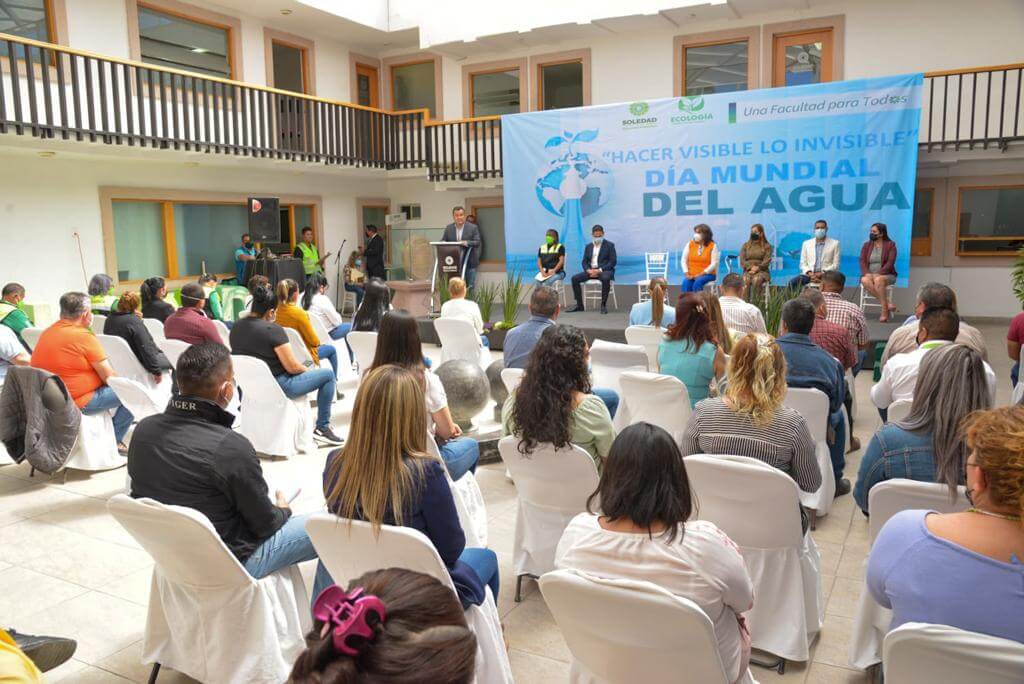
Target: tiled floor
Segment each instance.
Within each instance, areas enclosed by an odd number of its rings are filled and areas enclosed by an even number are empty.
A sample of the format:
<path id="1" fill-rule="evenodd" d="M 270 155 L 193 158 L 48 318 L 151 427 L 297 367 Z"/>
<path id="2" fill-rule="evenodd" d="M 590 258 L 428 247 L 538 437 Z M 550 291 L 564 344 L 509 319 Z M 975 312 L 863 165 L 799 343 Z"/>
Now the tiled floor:
<path id="1" fill-rule="evenodd" d="M 74 659 L 49 675 L 52 682 L 145 682 L 149 671 L 139 663 L 148 592 L 151 560 L 105 511 L 104 501 L 125 487 L 124 469 L 90 476 L 72 474 L 66 482 L 41 476 L 29 478 L 27 466 L 0 465 L 0 623 L 31 633 L 57 634 L 76 638 L 80 644 Z M 807 664 L 791 663 L 783 676 L 758 667 L 752 671 L 759 682 L 866 682 L 865 675 L 847 668 L 847 650 L 854 611 L 862 580 L 862 564 L 868 549 L 866 523 L 850 496 L 841 497 L 813 534 L 820 550 L 827 607 L 824 627 Z M 498 553 L 503 581 L 499 606 L 511 650 L 511 663 L 519 683 L 565 682 L 570 654 L 533 581 L 526 584 L 523 603 L 513 604 L 514 582 L 511 557 L 515 515 L 515 492 L 500 466 L 482 467 L 477 475 L 488 506 L 490 544 Z M 304 488 L 293 507 L 300 512 L 313 511 L 324 505 L 319 484 L 326 451 L 263 464 L 271 488 Z M 982 326 L 999 380 L 999 404 L 1009 401 L 1008 362 L 1003 354 L 1005 326 Z M 865 372 L 857 380 L 859 418 L 854 431 L 865 445 L 880 422 L 868 399 L 871 378 Z M 348 424 L 352 392 L 335 409 L 335 425 Z M 164 669 L 160 682 L 190 681 L 185 677 Z M 856 474 L 860 452 L 848 456 L 847 474 Z M 429 346 L 427 354 L 437 359 L 440 350 Z M 306 567 L 307 582 L 311 582 L 312 567 Z"/>

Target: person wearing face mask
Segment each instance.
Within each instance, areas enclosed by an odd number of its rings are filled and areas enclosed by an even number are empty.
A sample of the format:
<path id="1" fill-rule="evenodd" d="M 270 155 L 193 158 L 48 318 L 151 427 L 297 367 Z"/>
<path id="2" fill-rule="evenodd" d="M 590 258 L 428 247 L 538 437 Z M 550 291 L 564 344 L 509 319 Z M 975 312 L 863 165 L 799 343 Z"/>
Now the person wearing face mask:
<path id="1" fill-rule="evenodd" d="M 286 493 L 277 490 L 272 500 L 254 447 L 243 435 L 231 429 L 235 417 L 225 410 L 236 391 L 230 351 L 221 344 L 205 343 L 190 346 L 177 361 L 176 374 L 180 392 L 169 403 L 165 411 L 141 420 L 135 430 L 127 456 L 132 498 L 151 498 L 163 504 L 192 508 L 206 516 L 227 547 L 252 577 L 259 579 L 288 566 L 319 558 L 304 528 L 308 515 L 293 516 Z M 334 582 L 322 564 L 318 563 L 312 597 Z"/>
<path id="2" fill-rule="evenodd" d="M 878 300 L 881 306 L 880 322 L 888 322 L 890 313 L 897 308 L 889 301 L 887 287 L 895 283 L 897 275 L 894 264 L 897 257 L 897 247 L 895 242 L 889 239 L 887 227 L 884 223 L 875 223 L 870 227 L 869 239 L 862 247 L 860 255 L 861 284 L 864 289 Z"/>
<path id="3" fill-rule="evenodd" d="M 756 223 L 751 226 L 749 240 L 742 245 L 739 255 L 739 262 L 748 299 L 755 291 L 760 296 L 766 283 L 770 283 L 770 267 L 773 254 L 773 246 L 766 240 L 762 224 Z"/>
<path id="4" fill-rule="evenodd" d="M 536 284 L 550 286 L 559 281 L 564 280 L 565 276 L 564 266 L 565 262 L 565 246 L 560 244 L 558 231 L 550 228 L 546 233 L 545 243 L 540 246 L 537 259 L 538 273 L 535 277 Z"/>
<path id="5" fill-rule="evenodd" d="M 257 253 L 257 249 L 252 241 L 250 234 L 246 233 L 241 236 L 241 246 L 235 250 L 234 257 L 236 272 L 236 283 L 241 286 L 245 285 L 244 275 L 246 262 L 255 261 Z"/>
<path id="6" fill-rule="evenodd" d="M 366 243 L 362 254 L 365 261 L 365 274 L 367 279 L 372 278 L 386 279 L 387 275 L 385 265 L 385 245 L 383 237 L 379 235 L 378 228 L 373 224 L 367 224 L 365 230 Z"/>
<path id="7" fill-rule="evenodd" d="M 789 288 L 794 289 L 799 289 L 811 283 L 820 284 L 823 272 L 840 269 L 840 246 L 837 240 L 827 237 L 828 227 L 827 222 L 823 219 L 818 219 L 814 225 L 814 237 L 804 242 L 801 248 L 800 267 L 800 274 L 789 280 Z"/>
<path id="8" fill-rule="evenodd" d="M 597 224 L 592 227 L 592 242 L 585 247 L 582 263 L 583 271 L 574 275 L 571 280 L 576 304 L 568 313 L 585 311 L 582 301 L 582 283 L 591 280 L 599 280 L 601 284 L 601 314 L 607 314 L 607 301 L 617 262 L 617 256 L 614 243 L 604 239 L 604 230 L 601 225 Z"/>
<path id="9" fill-rule="evenodd" d="M 692 240 L 687 242 L 682 252 L 681 265 L 685 275 L 681 288 L 683 293 L 690 292 L 701 292 L 707 283 L 716 280 L 720 255 L 717 244 L 713 240 L 713 234 L 711 228 L 705 224 L 699 224 L 694 227 L 694 232 Z"/>

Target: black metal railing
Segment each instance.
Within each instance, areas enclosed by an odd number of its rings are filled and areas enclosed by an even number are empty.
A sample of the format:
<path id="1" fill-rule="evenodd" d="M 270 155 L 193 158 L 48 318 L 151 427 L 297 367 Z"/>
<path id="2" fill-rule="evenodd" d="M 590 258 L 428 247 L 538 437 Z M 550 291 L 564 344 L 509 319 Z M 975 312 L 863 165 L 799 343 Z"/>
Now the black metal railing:
<path id="1" fill-rule="evenodd" d="M 502 142 L 500 117 L 494 116 L 444 122 L 429 122 L 427 126 L 428 148 L 428 174 L 431 181 L 475 180 L 482 178 L 497 178 L 502 176 Z"/>
<path id="2" fill-rule="evenodd" d="M 925 89 L 923 94 L 921 126 L 919 136 L 920 146 L 927 151 L 952 149 L 956 150 L 995 147 L 1004 151 L 1012 142 L 1024 141 L 1024 123 L 1022 119 L 1022 79 L 1024 75 L 1024 64 L 929 73 L 925 75 Z"/>

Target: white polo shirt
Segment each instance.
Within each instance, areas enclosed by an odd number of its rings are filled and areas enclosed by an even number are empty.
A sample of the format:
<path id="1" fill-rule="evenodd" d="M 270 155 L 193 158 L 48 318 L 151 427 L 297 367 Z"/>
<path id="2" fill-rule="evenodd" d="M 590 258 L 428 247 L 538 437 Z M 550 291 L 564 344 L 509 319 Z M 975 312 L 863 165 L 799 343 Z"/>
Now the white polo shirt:
<path id="1" fill-rule="evenodd" d="M 897 401 L 912 401 L 921 362 L 929 350 L 952 343 L 944 340 L 934 340 L 923 343 L 916 350 L 892 356 L 884 366 L 879 381 L 871 388 L 871 398 L 876 407 L 884 409 Z M 996 391 L 996 376 L 987 362 L 983 362 L 991 401 L 994 406 Z"/>

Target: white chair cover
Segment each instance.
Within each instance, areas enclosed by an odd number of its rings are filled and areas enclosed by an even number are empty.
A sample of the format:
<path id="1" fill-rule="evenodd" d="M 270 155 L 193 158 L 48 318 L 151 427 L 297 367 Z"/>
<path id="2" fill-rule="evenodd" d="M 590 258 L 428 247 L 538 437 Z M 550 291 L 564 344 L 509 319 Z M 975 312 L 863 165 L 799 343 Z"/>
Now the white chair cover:
<path id="1" fill-rule="evenodd" d="M 165 338 L 163 322 L 158 319 L 152 318 L 143 318 L 143 322 L 145 326 L 154 340 L 155 342 Z"/>
<path id="2" fill-rule="evenodd" d="M 450 577 L 439 555 L 428 538 L 416 529 L 383 525 L 376 534 L 370 524 L 362 521 L 351 521 L 326 513 L 312 514 L 306 524 L 307 529 L 320 558 L 336 583 L 343 587 L 366 572 L 383 568 L 400 567 L 430 575 L 455 591 Z M 467 623 L 477 636 L 476 681 L 480 684 L 513 683 L 511 668 L 503 641 L 500 620 L 493 596 L 487 587 L 485 601 L 479 606 L 471 606 L 466 611 Z"/>
<path id="3" fill-rule="evenodd" d="M 135 422 L 156 414 L 162 413 L 168 402 L 159 403 L 150 390 L 131 378 L 117 376 L 109 378 L 107 382 L 120 401 L 132 414 Z M 169 401 L 170 395 L 168 394 L 167 401 Z"/>
<path id="4" fill-rule="evenodd" d="M 594 340 L 590 350 L 592 365 L 593 386 L 610 389 L 620 392 L 619 379 L 620 374 L 625 371 L 649 371 L 648 358 L 644 347 L 637 345 L 631 345 L 609 342 L 602 340 Z"/>
<path id="5" fill-rule="evenodd" d="M 225 346 L 229 349 L 231 348 L 229 337 L 229 331 L 225 323 L 219 320 L 213 320 L 214 327 L 216 328 Z"/>
<path id="6" fill-rule="evenodd" d="M 555 551 L 566 526 L 578 514 L 586 510 L 586 499 L 598 486 L 598 473 L 592 457 L 576 444 L 556 451 L 550 444 L 540 445 L 527 456 L 519 453 L 519 438 L 509 435 L 498 442 L 499 452 L 515 483 L 518 495 L 518 503 L 513 552 L 513 562 L 516 575 L 539 576 L 554 569 Z"/>
<path id="7" fill-rule="evenodd" d="M 855 421 L 858 415 L 856 389 L 856 382 L 851 369 L 847 369 L 845 373 L 845 383 L 848 388 L 852 399 L 851 404 L 851 410 L 849 416 L 848 416 L 851 421 Z"/>
<path id="8" fill-rule="evenodd" d="M 93 320 L 91 326 L 90 326 L 93 332 L 98 335 L 104 333 L 105 323 L 107 316 L 100 314 L 93 314 Z"/>
<path id="9" fill-rule="evenodd" d="M 313 360 L 299 332 L 293 328 L 285 327 L 282 326 L 289 340 L 289 343 L 297 360 L 301 363 L 309 365 L 310 369 L 314 367 L 312 364 Z M 334 369 L 326 359 L 319 360 L 319 368 Z"/>
<path id="10" fill-rule="evenodd" d="M 254 357 L 231 355 L 237 383 L 242 388 L 242 399 L 240 415 L 240 431 L 253 445 L 257 452 L 273 456 L 291 457 L 295 452 L 312 453 L 315 448 L 312 437 L 315 420 L 308 396 L 291 399 L 287 397 L 272 375 L 266 363 Z"/>
<path id="11" fill-rule="evenodd" d="M 965 487 L 959 486 L 956 500 L 951 500 L 948 488 L 943 484 L 922 482 L 899 478 L 882 482 L 872 487 L 867 495 L 870 513 L 869 524 L 869 541 L 873 544 L 880 530 L 891 517 L 903 510 L 922 509 L 948 513 L 965 510 L 968 506 Z M 861 589 L 849 652 L 850 664 L 859 669 L 866 669 L 881 661 L 883 642 L 892 622 L 892 611 L 879 605 L 870 594 L 865 585 Z"/>
<path id="12" fill-rule="evenodd" d="M 629 325 L 625 331 L 626 344 L 634 346 L 642 346 L 648 358 L 648 367 L 651 372 L 658 372 L 659 368 L 658 355 L 659 346 L 665 335 L 665 331 L 659 327 L 647 325 Z"/>
<path id="13" fill-rule="evenodd" d="M 467 547 L 487 548 L 488 540 L 488 525 L 486 507 L 479 485 L 474 473 L 467 473 L 457 481 L 452 480 L 445 467 L 445 475 L 452 493 L 461 526 L 464 532 Z M 428 430 L 426 443 L 428 452 L 443 464 L 443 458 L 433 435 Z"/>
<path id="14" fill-rule="evenodd" d="M 629 425 L 643 421 L 663 428 L 671 434 L 676 441 L 680 443 L 691 414 L 691 407 L 686 386 L 676 377 L 653 373 L 634 371 L 627 371 L 620 374 L 620 404 L 613 422 L 616 432 L 620 432 Z"/>
<path id="15" fill-rule="evenodd" d="M 512 395 L 519 385 L 525 372 L 525 369 L 513 368 L 504 368 L 501 372 L 501 379 L 508 393 Z"/>
<path id="16" fill-rule="evenodd" d="M 912 401 L 904 400 L 898 400 L 889 405 L 887 412 L 887 423 L 891 423 L 903 420 L 909 414 L 912 407 Z"/>
<path id="17" fill-rule="evenodd" d="M 699 682 L 703 684 L 728 684 L 730 680 L 721 661 L 713 625 L 702 609 L 689 599 L 675 595 L 649 582 L 601 579 L 577 571 L 559 570 L 547 573 L 539 580 L 542 594 L 558 625 L 573 656 L 569 680 L 573 684 L 607 684 L 625 682 Z M 754 682 L 748 670 L 739 682 Z"/>
<path id="18" fill-rule="evenodd" d="M 938 682 L 968 682 L 972 684 L 1019 684 L 1024 681 L 1024 644 L 1006 639 L 965 631 L 950 626 L 910 622 L 902 625 L 888 634 L 884 644 L 884 680 L 891 684 L 934 684 Z"/>
<path id="19" fill-rule="evenodd" d="M 349 354 L 349 348 L 342 339 L 336 341 L 331 338 L 329 333 L 318 316 L 310 316 L 310 321 L 314 331 L 322 345 L 327 344 L 334 346 L 337 352 L 338 360 L 338 369 L 337 378 L 341 383 L 347 380 L 357 382 L 358 380 L 358 375 L 353 368 Z"/>
<path id="20" fill-rule="evenodd" d="M 21 331 L 21 336 L 24 341 L 29 347 L 30 349 L 34 350 L 42 333 L 44 332 L 45 328 L 33 327 L 26 327 Z"/>
<path id="21" fill-rule="evenodd" d="M 828 514 L 834 501 L 836 484 L 827 439 L 828 417 L 828 398 L 822 391 L 812 388 L 788 388 L 784 401 L 785 405 L 795 410 L 804 417 L 816 446 L 816 456 L 821 474 L 821 486 L 815 493 L 799 492 L 801 503 L 806 507 L 815 511 L 818 517 L 822 517 Z"/>
<path id="22" fill-rule="evenodd" d="M 179 340 L 166 338 L 161 340 L 155 340 L 156 344 L 165 354 L 172 365 L 176 367 L 180 356 L 191 346 L 189 343 Z"/>
<path id="23" fill-rule="evenodd" d="M 722 530 L 739 546 L 754 587 L 754 607 L 747 615 L 751 630 L 753 647 L 789 660 L 806 661 L 809 657 L 809 647 L 822 625 L 824 613 L 820 576 L 820 559 L 817 548 L 810 534 L 802 535 L 797 486 L 790 476 L 761 461 L 739 456 L 694 455 L 685 458 L 685 462 L 691 484 L 699 502 L 698 519 L 711 521 Z"/>
<path id="24" fill-rule="evenodd" d="M 1024 382 L 1019 380 L 1013 389 L 1010 404 L 1012 406 L 1019 404 L 1024 397 Z M 23 339 L 25 332 L 23 329 Z"/>
<path id="25" fill-rule="evenodd" d="M 378 333 L 374 332 L 360 331 L 351 331 L 346 337 L 349 346 L 355 358 L 360 376 L 372 366 L 376 351 L 377 337 Z"/>
<path id="26" fill-rule="evenodd" d="M 207 518 L 195 510 L 178 506 L 166 506 L 151 499 L 133 499 L 120 493 L 109 500 L 108 511 L 154 559 L 146 626 L 143 638 L 142 660 L 146 665 L 156 662 L 204 682 L 277 684 L 287 679 L 296 656 L 304 649 L 304 634 L 312 627 L 307 592 L 298 567 L 293 565 L 259 580 L 253 579 L 226 547 Z"/>
<path id="27" fill-rule="evenodd" d="M 472 324 L 465 320 L 452 318 L 436 318 L 433 323 L 442 347 L 442 364 L 453 359 L 461 359 L 475 363 L 479 363 L 485 370 L 491 361 L 491 354 L 489 349 L 482 346 L 481 339 L 477 334 Z"/>
<path id="28" fill-rule="evenodd" d="M 128 460 L 118 453 L 111 412 L 105 411 L 101 413 L 88 415 L 82 414 L 78 438 L 64 466 L 68 469 L 88 471 L 99 471 L 115 469 L 126 466 Z"/>
<path id="29" fill-rule="evenodd" d="M 133 380 L 152 394 L 152 399 L 157 405 L 165 406 L 171 395 L 172 385 L 169 373 L 163 374 L 160 382 L 156 384 L 150 374 L 142 365 L 126 341 L 121 337 L 103 334 L 96 334 L 97 338 L 107 355 L 110 363 L 118 376 L 125 377 Z"/>

